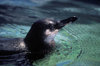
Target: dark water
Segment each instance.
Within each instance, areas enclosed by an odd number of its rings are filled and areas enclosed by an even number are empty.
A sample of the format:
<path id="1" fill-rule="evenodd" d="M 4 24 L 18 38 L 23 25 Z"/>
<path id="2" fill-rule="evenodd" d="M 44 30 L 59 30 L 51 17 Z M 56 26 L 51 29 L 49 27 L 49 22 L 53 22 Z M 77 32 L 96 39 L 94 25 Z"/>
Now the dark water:
<path id="1" fill-rule="evenodd" d="M 32 63 L 35 65 L 40 66 L 100 66 L 100 28 L 100 2 L 97 0 L 93 1 L 95 0 L 0 0 L 0 37 L 14 37 L 12 38 L 19 37 L 25 37 L 29 29 L 33 22 L 39 19 L 46 18 L 53 18 L 57 20 L 58 20 L 70 17 L 71 16 L 76 16 L 79 18 L 76 22 L 76 23 L 65 26 L 58 34 L 55 39 L 56 43 L 60 45 L 60 47 L 56 49 L 60 51 L 58 52 L 55 51 L 52 55 L 51 55 L 48 57 L 38 61 Z"/>

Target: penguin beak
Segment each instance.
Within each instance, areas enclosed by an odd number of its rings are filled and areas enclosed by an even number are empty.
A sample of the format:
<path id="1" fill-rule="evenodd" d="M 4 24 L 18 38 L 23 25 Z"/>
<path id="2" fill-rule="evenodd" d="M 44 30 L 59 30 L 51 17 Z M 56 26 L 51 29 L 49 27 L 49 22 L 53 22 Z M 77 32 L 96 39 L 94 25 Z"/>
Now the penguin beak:
<path id="1" fill-rule="evenodd" d="M 60 21 L 57 25 L 56 28 L 60 29 L 66 25 L 67 24 L 72 23 L 78 19 L 76 16 L 74 16 L 69 18 L 68 18 Z"/>

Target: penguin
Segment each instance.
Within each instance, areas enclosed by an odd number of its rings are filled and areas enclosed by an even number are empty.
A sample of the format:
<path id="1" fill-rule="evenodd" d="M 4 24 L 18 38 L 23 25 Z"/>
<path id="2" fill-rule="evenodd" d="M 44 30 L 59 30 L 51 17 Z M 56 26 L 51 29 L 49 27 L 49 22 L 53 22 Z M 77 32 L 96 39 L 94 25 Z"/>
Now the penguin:
<path id="1" fill-rule="evenodd" d="M 0 38 L 0 65 L 4 65 L 11 64 L 15 66 L 32 66 L 32 62 L 37 60 L 40 59 L 44 58 L 46 55 L 53 51 L 56 45 L 55 44 L 54 38 L 60 29 L 62 28 L 69 23 L 73 22 L 77 20 L 77 17 L 75 16 L 62 20 L 59 20 L 59 21 L 47 18 L 48 19 L 42 19 L 35 22 L 33 24 L 30 29 L 25 38 Z"/>

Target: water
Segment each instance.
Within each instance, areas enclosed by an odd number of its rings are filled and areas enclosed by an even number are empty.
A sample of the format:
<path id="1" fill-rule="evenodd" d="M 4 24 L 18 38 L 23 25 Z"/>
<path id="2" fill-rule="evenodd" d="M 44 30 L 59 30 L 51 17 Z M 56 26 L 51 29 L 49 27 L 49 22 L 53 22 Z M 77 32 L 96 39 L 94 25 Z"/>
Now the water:
<path id="1" fill-rule="evenodd" d="M 96 0 L 94 3 L 92 0 L 90 1 L 80 0 L 42 0 L 44 1 L 38 0 L 0 0 L 0 37 L 9 37 L 13 38 L 20 37 L 25 37 L 33 22 L 39 19 L 46 18 L 53 18 L 57 20 L 58 20 L 70 17 L 71 16 L 77 16 L 79 19 L 74 24 L 70 24 L 64 27 L 58 34 L 55 39 L 56 43 L 57 43 L 58 47 L 54 52 L 54 53 L 41 60 L 39 60 L 35 62 L 33 62 L 34 65 L 39 66 L 100 66 L 100 36 L 100 5 L 97 3 L 100 3 Z"/>

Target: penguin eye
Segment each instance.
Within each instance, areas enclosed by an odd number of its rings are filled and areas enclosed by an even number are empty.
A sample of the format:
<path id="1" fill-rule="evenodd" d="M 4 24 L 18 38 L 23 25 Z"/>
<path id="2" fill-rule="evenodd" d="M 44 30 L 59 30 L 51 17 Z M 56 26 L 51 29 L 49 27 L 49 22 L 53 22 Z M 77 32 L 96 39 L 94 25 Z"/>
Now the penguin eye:
<path id="1" fill-rule="evenodd" d="M 55 29 L 54 25 L 53 24 L 49 24 L 48 27 L 51 31 Z"/>

